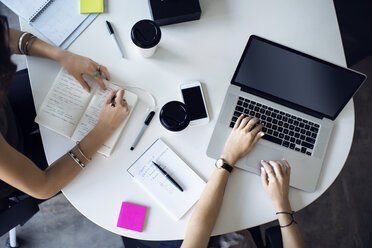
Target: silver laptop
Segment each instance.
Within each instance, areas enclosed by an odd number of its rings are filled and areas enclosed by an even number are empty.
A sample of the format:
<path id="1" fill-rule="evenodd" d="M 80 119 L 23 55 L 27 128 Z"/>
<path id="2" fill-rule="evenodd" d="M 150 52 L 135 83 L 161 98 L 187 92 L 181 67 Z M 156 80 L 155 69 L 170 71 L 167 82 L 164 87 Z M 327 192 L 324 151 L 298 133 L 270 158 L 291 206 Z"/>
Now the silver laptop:
<path id="1" fill-rule="evenodd" d="M 237 163 L 236 167 L 253 173 L 260 174 L 260 160 L 280 160 L 284 158 L 288 160 L 292 168 L 291 173 L 290 186 L 307 191 L 315 191 L 335 119 L 367 77 L 355 71 L 335 65 L 257 36 L 251 36 L 246 46 L 232 79 L 224 100 L 222 108 L 207 150 L 207 156 L 217 159 L 221 154 L 225 142 L 240 114 L 257 117 L 264 126 L 263 130 L 266 134 L 249 154 Z"/>

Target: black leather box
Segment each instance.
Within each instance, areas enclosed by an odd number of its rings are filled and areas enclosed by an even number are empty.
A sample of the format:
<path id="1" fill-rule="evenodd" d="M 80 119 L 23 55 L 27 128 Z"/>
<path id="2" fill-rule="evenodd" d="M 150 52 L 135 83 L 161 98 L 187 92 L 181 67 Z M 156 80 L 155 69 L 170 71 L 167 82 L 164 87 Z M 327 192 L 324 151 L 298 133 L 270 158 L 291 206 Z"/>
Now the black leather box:
<path id="1" fill-rule="evenodd" d="M 152 13 L 153 19 L 159 26 L 162 26 L 172 24 L 200 19 L 201 14 L 201 10 L 199 0 L 149 0 L 150 8 Z"/>

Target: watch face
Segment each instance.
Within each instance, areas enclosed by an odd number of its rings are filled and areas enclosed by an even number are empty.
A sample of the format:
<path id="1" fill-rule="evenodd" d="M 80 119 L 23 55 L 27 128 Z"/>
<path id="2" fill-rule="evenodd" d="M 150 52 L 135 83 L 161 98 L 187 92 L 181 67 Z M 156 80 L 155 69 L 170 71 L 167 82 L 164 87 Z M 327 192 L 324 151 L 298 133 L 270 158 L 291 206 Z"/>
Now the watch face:
<path id="1" fill-rule="evenodd" d="M 221 159 L 218 159 L 216 162 L 216 167 L 221 168 L 221 167 L 224 163 L 225 162 Z"/>

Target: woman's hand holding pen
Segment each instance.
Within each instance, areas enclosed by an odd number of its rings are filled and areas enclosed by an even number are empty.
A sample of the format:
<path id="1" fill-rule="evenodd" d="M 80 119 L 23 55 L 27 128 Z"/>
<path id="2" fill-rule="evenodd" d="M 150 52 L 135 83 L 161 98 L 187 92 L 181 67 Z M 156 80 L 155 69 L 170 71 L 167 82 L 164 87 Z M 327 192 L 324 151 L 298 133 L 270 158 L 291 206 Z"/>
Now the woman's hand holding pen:
<path id="1" fill-rule="evenodd" d="M 110 136 L 116 129 L 126 118 L 130 112 L 128 105 L 124 98 L 125 90 L 117 90 L 110 93 L 106 99 L 104 103 L 101 111 L 99 120 L 96 126 L 96 129 L 99 129 L 100 132 L 108 136 Z"/>
<path id="2" fill-rule="evenodd" d="M 90 59 L 64 50 L 60 50 L 60 55 L 59 53 L 58 59 L 59 63 L 64 67 L 67 72 L 73 76 L 77 80 L 78 80 L 82 87 L 89 92 L 90 88 L 86 81 L 85 81 L 83 77 L 83 73 L 89 75 L 95 78 L 102 89 L 106 91 L 106 87 L 102 79 L 103 74 L 107 80 L 110 80 L 110 75 L 106 67 L 101 65 Z"/>

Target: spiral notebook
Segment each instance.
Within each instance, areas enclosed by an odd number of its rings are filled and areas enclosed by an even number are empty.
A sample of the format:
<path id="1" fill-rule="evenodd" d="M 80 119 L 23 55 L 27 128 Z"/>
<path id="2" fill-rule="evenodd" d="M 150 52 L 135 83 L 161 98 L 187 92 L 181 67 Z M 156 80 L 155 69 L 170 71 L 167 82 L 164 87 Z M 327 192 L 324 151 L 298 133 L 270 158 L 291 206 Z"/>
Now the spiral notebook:
<path id="1" fill-rule="evenodd" d="M 99 14 L 80 14 L 80 10 L 79 1 L 73 0 L 1 0 L 5 5 L 22 18 L 38 31 L 51 43 L 56 46 L 63 48 L 67 48 L 78 36 L 95 18 Z"/>

